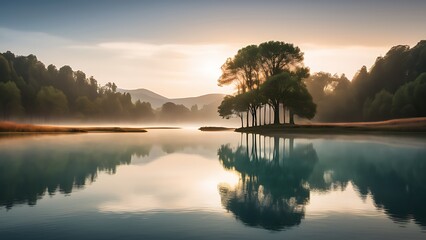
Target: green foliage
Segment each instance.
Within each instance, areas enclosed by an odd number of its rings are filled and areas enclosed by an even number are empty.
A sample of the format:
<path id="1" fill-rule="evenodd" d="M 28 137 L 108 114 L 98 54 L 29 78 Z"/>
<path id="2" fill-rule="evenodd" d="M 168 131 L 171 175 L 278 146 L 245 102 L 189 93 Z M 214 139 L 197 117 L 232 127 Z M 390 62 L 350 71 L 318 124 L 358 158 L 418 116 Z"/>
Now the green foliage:
<path id="1" fill-rule="evenodd" d="M 297 82 L 299 83 L 297 87 L 293 92 L 289 94 L 288 100 L 283 103 L 286 103 L 291 112 L 303 118 L 311 119 L 315 116 L 316 112 L 316 105 L 313 101 L 313 99 L 303 82 Z M 292 119 L 290 123 L 294 123 Z"/>
<path id="2" fill-rule="evenodd" d="M 20 91 L 14 82 L 9 81 L 5 83 L 0 82 L 0 114 L 3 118 L 4 119 L 8 119 L 13 116 L 20 116 L 23 112 L 23 108 L 21 104 L 21 96 Z"/>
<path id="3" fill-rule="evenodd" d="M 128 120 L 153 119 L 153 110 L 150 104 L 142 103 L 132 103 L 130 94 L 117 93 L 117 87 L 115 83 L 107 83 L 105 87 L 100 87 L 96 79 L 92 76 L 88 78 L 84 72 L 80 71 L 75 71 L 69 66 L 63 66 L 59 70 L 53 65 L 46 66 L 33 55 L 25 56 L 16 56 L 10 52 L 0 54 L 0 83 L 2 83 L 0 90 L 0 118 L 7 119 L 21 117 L 37 117 L 46 119 L 61 118 L 84 120 Z"/>
<path id="4" fill-rule="evenodd" d="M 62 91 L 55 88 L 51 86 L 42 87 L 37 94 L 36 100 L 39 111 L 42 115 L 48 118 L 51 117 L 63 117 L 68 111 L 68 103 L 67 99 L 65 95 Z"/>
<path id="5" fill-rule="evenodd" d="M 263 42 L 260 46 L 250 45 L 239 50 L 233 58 L 229 58 L 222 67 L 222 74 L 218 81 L 220 86 L 233 83 L 237 86 L 238 92 L 236 98 L 230 98 L 224 100 L 219 108 L 219 114 L 223 117 L 228 118 L 238 112 L 232 102 L 235 102 L 238 96 L 243 106 L 242 111 L 247 111 L 247 122 L 249 112 L 251 115 L 253 127 L 257 125 L 259 109 L 267 104 L 273 108 L 274 112 L 274 123 L 279 125 L 279 106 L 288 102 L 293 101 L 293 108 L 301 108 L 304 103 L 309 105 L 303 110 L 297 110 L 301 117 L 307 117 L 312 118 L 315 113 L 315 105 L 313 103 L 308 91 L 301 89 L 307 87 L 300 81 L 309 76 L 309 69 L 303 66 L 303 54 L 300 49 L 292 44 L 276 41 Z"/>
<path id="6" fill-rule="evenodd" d="M 223 118 L 229 119 L 230 118 L 235 114 L 237 113 L 235 105 L 235 96 L 234 96 L 229 95 L 225 96 L 223 100 L 219 106 L 218 109 L 219 116 L 220 116 Z"/>
<path id="7" fill-rule="evenodd" d="M 292 44 L 282 42 L 278 41 L 268 41 L 270 42 L 265 42 L 259 45 L 260 60 L 260 64 L 264 77 L 267 78 L 281 73 L 284 71 L 293 71 L 297 68 L 303 66 L 303 54 L 300 49 Z"/>
<path id="8" fill-rule="evenodd" d="M 315 74 L 305 81 L 309 91 L 312 94 L 314 102 L 318 103 L 318 113 L 315 120 L 328 122 L 343 121 L 361 121 L 380 120 L 392 118 L 415 117 L 426 116 L 424 103 L 426 102 L 424 86 L 421 79 L 421 75 L 426 72 L 426 42 L 424 39 L 411 49 L 407 46 L 396 46 L 390 49 L 388 53 L 383 57 L 379 57 L 370 69 L 365 66 L 362 67 L 350 83 L 345 77 L 333 75 L 326 73 L 319 73 Z"/>
<path id="9" fill-rule="evenodd" d="M 383 90 L 378 93 L 375 96 L 373 100 L 367 99 L 367 100 L 364 105 L 364 119 L 375 121 L 380 120 L 386 120 L 391 118 L 392 116 L 392 103 L 393 95 L 385 90 Z"/>
<path id="10" fill-rule="evenodd" d="M 97 108 L 94 102 L 93 102 L 86 96 L 81 96 L 77 98 L 76 101 L 75 105 L 82 117 L 90 117 L 96 115 L 97 111 Z"/>
<path id="11" fill-rule="evenodd" d="M 0 82 L 6 82 L 11 80 L 11 70 L 8 62 L 6 58 L 4 58 L 1 54 L 0 57 Z"/>
<path id="12" fill-rule="evenodd" d="M 392 104 L 392 110 L 393 114 L 397 117 L 415 117 L 426 116 L 426 72 L 420 75 L 415 81 L 407 83 L 399 88 L 396 92 L 393 99 Z"/>

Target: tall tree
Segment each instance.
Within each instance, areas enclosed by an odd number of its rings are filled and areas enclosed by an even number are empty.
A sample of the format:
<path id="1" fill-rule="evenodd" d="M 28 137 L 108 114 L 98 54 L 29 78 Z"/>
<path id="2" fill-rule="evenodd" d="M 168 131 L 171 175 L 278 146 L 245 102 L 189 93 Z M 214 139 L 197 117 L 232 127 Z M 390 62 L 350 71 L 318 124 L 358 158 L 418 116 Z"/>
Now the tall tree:
<path id="1" fill-rule="evenodd" d="M 229 58 L 222 66 L 222 74 L 218 81 L 219 86 L 235 84 L 237 88 L 239 93 L 244 93 L 248 91 L 252 90 L 258 87 L 260 83 L 259 74 L 259 48 L 255 45 L 249 45 L 239 50 L 237 54 L 233 58 Z"/>
<path id="2" fill-rule="evenodd" d="M 280 103 L 289 101 L 287 99 L 293 95 L 290 94 L 298 88 L 299 84 L 298 80 L 295 76 L 288 72 L 283 72 L 273 76 L 267 79 L 264 83 L 261 88 L 262 93 L 266 98 L 269 105 L 273 108 L 274 112 L 274 124 L 280 124 L 280 118 L 279 111 Z"/>
<path id="3" fill-rule="evenodd" d="M 270 42 L 265 42 L 259 45 L 260 65 L 263 74 L 264 80 L 270 77 L 281 73 L 284 71 L 293 71 L 299 67 L 303 67 L 303 61 L 304 59 L 303 54 L 300 49 L 292 44 L 279 41 L 268 41 Z"/>

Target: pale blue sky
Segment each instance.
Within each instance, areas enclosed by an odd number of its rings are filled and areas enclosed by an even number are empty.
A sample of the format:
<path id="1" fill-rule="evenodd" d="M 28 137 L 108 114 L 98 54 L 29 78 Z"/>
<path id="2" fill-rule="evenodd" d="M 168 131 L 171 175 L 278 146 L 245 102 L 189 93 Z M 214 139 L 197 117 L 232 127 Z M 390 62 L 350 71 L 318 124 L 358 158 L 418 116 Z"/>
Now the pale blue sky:
<path id="1" fill-rule="evenodd" d="M 378 55 L 384 55 L 392 45 L 403 44 L 412 46 L 422 39 L 426 39 L 426 1 L 396 1 L 392 0 L 350 1 L 327 0 L 323 1 L 131 1 L 11 1 L 1 0 L 0 29 L 0 52 L 11 51 L 21 55 L 36 54 L 40 60 L 47 64 L 53 63 L 59 67 L 65 64 L 94 76 L 101 84 L 112 80 L 121 88 L 147 88 L 169 97 L 191 96 L 214 92 L 232 92 L 231 88 L 219 88 L 216 83 L 220 65 L 240 48 L 250 44 L 257 44 L 271 39 L 297 44 L 305 53 L 305 63 L 313 72 L 321 70 L 339 74 L 344 73 L 350 78 L 363 64 L 370 66 Z"/>

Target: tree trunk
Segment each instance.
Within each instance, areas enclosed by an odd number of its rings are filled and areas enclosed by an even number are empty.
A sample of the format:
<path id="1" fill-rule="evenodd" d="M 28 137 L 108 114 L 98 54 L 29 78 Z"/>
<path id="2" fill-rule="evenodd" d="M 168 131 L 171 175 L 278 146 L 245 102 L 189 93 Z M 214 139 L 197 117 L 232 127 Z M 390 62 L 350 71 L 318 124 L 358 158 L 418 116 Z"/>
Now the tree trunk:
<path id="1" fill-rule="evenodd" d="M 246 115 L 246 126 L 248 129 L 249 125 L 249 113 L 247 110 Z"/>
<path id="2" fill-rule="evenodd" d="M 253 111 L 251 111 L 251 115 L 252 119 L 251 118 L 252 122 L 252 126 L 255 126 L 255 112 Z"/>
<path id="3" fill-rule="evenodd" d="M 279 111 L 279 104 L 277 104 L 274 108 L 274 124 L 278 125 L 279 123 L 280 125 L 280 121 L 279 116 L 280 118 Z"/>
<path id="4" fill-rule="evenodd" d="M 291 124 L 295 124 L 294 121 L 294 114 L 292 110 L 290 108 L 289 113 L 289 118 L 290 116 L 289 123 Z"/>
<path id="5" fill-rule="evenodd" d="M 286 121 L 286 109 L 284 104 L 282 105 L 283 111 L 283 122 L 285 125 Z"/>
<path id="6" fill-rule="evenodd" d="M 244 126 L 243 123 L 243 116 L 241 113 L 240 117 L 241 123 L 241 128 L 245 127 Z"/>
<path id="7" fill-rule="evenodd" d="M 265 104 L 264 109 L 264 125 L 266 125 L 266 113 L 267 107 Z"/>

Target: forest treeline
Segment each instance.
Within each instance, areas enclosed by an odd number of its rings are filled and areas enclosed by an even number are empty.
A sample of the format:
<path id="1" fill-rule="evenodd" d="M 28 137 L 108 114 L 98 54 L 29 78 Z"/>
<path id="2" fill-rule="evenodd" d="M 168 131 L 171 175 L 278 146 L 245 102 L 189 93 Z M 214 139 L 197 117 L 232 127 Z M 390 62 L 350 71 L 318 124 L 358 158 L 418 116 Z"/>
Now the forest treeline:
<path id="1" fill-rule="evenodd" d="M 314 120 L 325 122 L 375 121 L 396 118 L 421 117 L 426 116 L 426 40 L 422 40 L 413 48 L 403 45 L 394 46 L 382 57 L 378 57 L 373 65 L 368 70 L 365 65 L 360 69 L 351 81 L 344 75 L 338 76 L 323 72 L 313 74 L 310 78 L 305 79 L 305 83 L 314 100 L 317 105 L 317 114 Z"/>
<path id="2" fill-rule="evenodd" d="M 16 56 L 9 51 L 0 55 L 0 120 L 21 120 L 44 121 L 66 120 L 89 121 L 135 121 L 142 122 L 165 121 L 185 121 L 209 117 L 216 112 L 216 107 L 207 105 L 200 109 L 196 104 L 190 109 L 182 105 L 178 105 L 170 102 L 166 103 L 159 109 L 153 109 L 150 103 L 138 101 L 133 102 L 129 93 L 118 93 L 116 84 L 110 82 L 103 86 L 99 85 L 97 80 L 93 76 L 87 77 L 83 71 L 75 71 L 69 66 L 64 66 L 58 69 L 53 65 L 46 66 L 33 55 L 25 56 Z"/>

